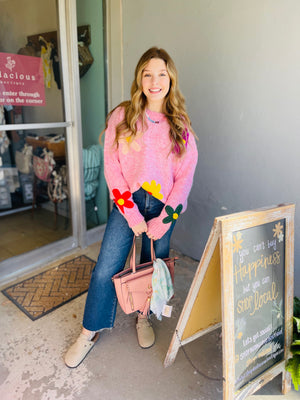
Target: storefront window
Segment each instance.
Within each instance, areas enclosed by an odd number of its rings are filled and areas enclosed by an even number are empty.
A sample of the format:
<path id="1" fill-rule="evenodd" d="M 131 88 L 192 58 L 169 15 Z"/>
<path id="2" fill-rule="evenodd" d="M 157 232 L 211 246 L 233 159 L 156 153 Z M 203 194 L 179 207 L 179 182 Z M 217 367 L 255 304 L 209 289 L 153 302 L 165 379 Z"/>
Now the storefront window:
<path id="1" fill-rule="evenodd" d="M 0 233 L 2 240 L 0 246 L 0 261 L 27 252 L 71 235 L 72 229 L 68 181 L 67 154 L 67 146 L 65 128 L 59 126 L 64 120 L 63 88 L 60 71 L 59 25 L 57 18 L 57 2 L 53 0 L 42 1 L 36 0 L 5 0 L 1 2 L 0 25 L 0 126 L 0 198 Z M 36 129 L 37 124 L 51 123 L 53 127 Z M 23 130 L 9 129 L 14 124 L 24 124 Z"/>

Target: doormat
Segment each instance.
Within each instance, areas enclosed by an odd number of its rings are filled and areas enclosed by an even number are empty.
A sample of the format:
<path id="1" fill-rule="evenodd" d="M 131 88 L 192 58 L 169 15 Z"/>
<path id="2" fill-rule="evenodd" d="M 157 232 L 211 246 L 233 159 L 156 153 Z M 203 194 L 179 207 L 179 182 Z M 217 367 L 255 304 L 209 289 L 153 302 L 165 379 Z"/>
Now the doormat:
<path id="1" fill-rule="evenodd" d="M 64 262 L 58 266 L 16 284 L 5 289 L 1 292 L 8 298 L 33 321 L 42 317 L 84 293 L 88 290 L 92 270 L 96 263 L 84 254 L 71 260 Z"/>

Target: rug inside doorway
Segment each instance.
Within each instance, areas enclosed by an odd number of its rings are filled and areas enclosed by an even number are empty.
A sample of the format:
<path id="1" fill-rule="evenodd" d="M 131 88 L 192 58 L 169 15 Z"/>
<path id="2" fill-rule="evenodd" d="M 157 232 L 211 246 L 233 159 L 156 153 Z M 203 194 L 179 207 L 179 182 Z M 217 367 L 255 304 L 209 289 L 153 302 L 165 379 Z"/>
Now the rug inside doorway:
<path id="1" fill-rule="evenodd" d="M 91 273 L 95 265 L 95 261 L 84 255 L 82 255 L 71 260 L 65 262 L 55 267 L 16 284 L 5 289 L 1 292 L 8 298 L 33 321 L 42 317 L 84 293 L 88 290 Z"/>

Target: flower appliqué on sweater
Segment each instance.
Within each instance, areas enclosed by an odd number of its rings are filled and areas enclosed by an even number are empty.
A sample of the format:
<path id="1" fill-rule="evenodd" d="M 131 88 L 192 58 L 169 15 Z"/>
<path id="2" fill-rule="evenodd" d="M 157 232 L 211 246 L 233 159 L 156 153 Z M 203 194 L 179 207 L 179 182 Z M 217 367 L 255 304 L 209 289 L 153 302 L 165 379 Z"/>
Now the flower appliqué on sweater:
<path id="1" fill-rule="evenodd" d="M 168 216 L 164 218 L 162 222 L 166 224 L 177 220 L 183 208 L 183 206 L 184 205 L 180 204 L 176 207 L 175 211 L 171 206 L 166 205 L 165 210 L 168 215 Z"/>
<path id="2" fill-rule="evenodd" d="M 131 197 L 131 193 L 129 191 L 125 191 L 122 195 L 118 189 L 113 189 L 112 192 L 114 198 L 113 200 L 118 207 L 119 207 L 120 211 L 124 214 L 124 208 L 132 208 L 134 207 L 134 203 L 130 200 L 128 199 Z"/>
<path id="3" fill-rule="evenodd" d="M 161 189 L 161 184 L 155 182 L 157 181 L 153 180 L 152 179 L 151 183 L 147 182 L 147 181 L 142 184 L 142 188 L 149 193 L 149 194 L 158 199 L 161 200 L 163 199 L 163 195 L 164 194 L 160 193 Z"/>
<path id="4" fill-rule="evenodd" d="M 189 133 L 187 129 L 183 131 L 182 136 L 182 140 L 186 148 L 187 148 L 188 141 L 189 137 Z M 179 153 L 179 149 L 180 149 L 178 144 L 176 142 L 174 149 L 176 153 Z"/>
<path id="5" fill-rule="evenodd" d="M 121 150 L 124 155 L 128 154 L 131 150 L 138 152 L 140 152 L 141 148 L 140 144 L 138 143 L 137 139 L 141 137 L 144 134 L 141 132 L 137 132 L 136 136 L 128 135 L 124 135 L 120 137 L 118 141 L 121 146 Z"/>

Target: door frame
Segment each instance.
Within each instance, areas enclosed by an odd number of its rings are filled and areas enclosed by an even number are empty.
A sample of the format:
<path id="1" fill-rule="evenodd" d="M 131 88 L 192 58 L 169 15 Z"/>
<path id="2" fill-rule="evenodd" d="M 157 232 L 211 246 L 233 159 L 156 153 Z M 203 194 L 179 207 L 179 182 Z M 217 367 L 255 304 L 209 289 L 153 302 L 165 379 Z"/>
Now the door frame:
<path id="1" fill-rule="evenodd" d="M 124 43 L 123 34 L 123 0 L 103 0 L 105 8 L 106 40 L 106 49 L 107 57 L 106 61 L 107 81 L 107 98 L 109 111 L 111 110 L 123 101 L 124 101 L 124 68 L 123 41 Z"/>
<path id="2" fill-rule="evenodd" d="M 77 27 L 76 0 L 56 0 L 57 8 L 60 46 L 60 54 L 63 89 L 65 122 L 53 123 L 43 123 L 15 124 L 0 126 L 0 130 L 29 130 L 47 128 L 66 128 L 67 154 L 70 196 L 69 196 L 72 224 L 72 235 L 66 238 L 26 253 L 7 259 L 0 263 L 0 282 L 5 284 L 36 269 L 53 261 L 59 257 L 78 248 L 84 248 L 93 242 L 101 240 L 104 232 L 104 226 L 100 226 L 87 232 L 86 225 L 82 149 L 81 107 L 80 98 L 80 86 L 78 62 Z"/>

